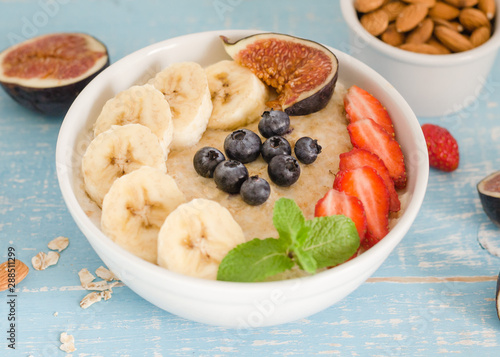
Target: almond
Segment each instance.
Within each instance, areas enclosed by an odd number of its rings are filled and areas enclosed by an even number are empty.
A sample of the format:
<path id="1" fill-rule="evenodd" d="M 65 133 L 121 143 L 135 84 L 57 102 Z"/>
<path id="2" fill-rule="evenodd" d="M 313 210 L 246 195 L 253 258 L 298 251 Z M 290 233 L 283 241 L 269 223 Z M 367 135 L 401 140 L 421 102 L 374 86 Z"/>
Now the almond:
<path id="1" fill-rule="evenodd" d="M 393 1 L 395 2 L 390 2 L 384 5 L 382 8 L 388 15 L 389 17 L 389 22 L 391 22 L 395 20 L 401 12 L 407 5 L 405 4 L 401 1 Z"/>
<path id="2" fill-rule="evenodd" d="M 437 26 L 434 31 L 434 34 L 440 42 L 453 52 L 460 52 L 472 49 L 474 47 L 469 39 L 465 36 L 455 31 L 443 26 Z"/>
<path id="3" fill-rule="evenodd" d="M 431 18 L 426 18 L 413 30 L 409 33 L 406 39 L 406 43 L 424 43 L 428 41 L 432 35 L 434 27 L 434 23 Z"/>
<path id="4" fill-rule="evenodd" d="M 431 37 L 427 43 L 428 44 L 436 48 L 440 53 L 441 54 L 450 54 L 451 52 L 451 51 L 436 39 L 433 37 Z"/>
<path id="5" fill-rule="evenodd" d="M 490 28 L 487 26 L 483 26 L 476 29 L 472 32 L 470 36 L 470 40 L 474 47 L 477 47 L 481 45 L 487 41 L 490 37 L 491 33 Z"/>
<path id="6" fill-rule="evenodd" d="M 406 32 L 411 30 L 414 28 L 427 16 L 428 10 L 427 6 L 420 4 L 411 4 L 406 7 L 403 10 L 398 16 L 396 20 L 396 27 L 397 31 L 402 32 Z"/>
<path id="7" fill-rule="evenodd" d="M 6 290 L 10 287 L 13 287 L 8 285 L 13 283 L 10 279 L 14 278 L 14 284 L 16 285 L 22 281 L 27 275 L 29 271 L 28 266 L 18 259 L 15 259 L 15 261 L 7 261 L 1 264 L 0 265 L 0 291 Z M 11 270 L 9 273 L 9 269 Z"/>
<path id="8" fill-rule="evenodd" d="M 385 0 L 355 0 L 354 2 L 354 6 L 356 10 L 362 13 L 367 13 L 377 9 L 382 6 L 385 2 Z"/>
<path id="9" fill-rule="evenodd" d="M 431 45 L 424 43 L 406 43 L 398 47 L 402 49 L 413 52 L 425 54 L 442 54 L 436 48 Z"/>
<path id="10" fill-rule="evenodd" d="M 458 22 L 454 21 L 449 21 L 439 18 L 433 18 L 433 19 L 435 26 L 444 26 L 449 28 L 458 32 L 462 32 L 464 29 L 462 25 Z"/>
<path id="11" fill-rule="evenodd" d="M 489 26 L 491 25 L 485 13 L 479 9 L 471 8 L 466 8 L 461 10 L 459 18 L 460 23 L 469 31 L 473 31 L 477 28 L 484 26 Z"/>
<path id="12" fill-rule="evenodd" d="M 411 4 L 421 4 L 426 6 L 429 8 L 434 6 L 436 2 L 436 0 L 402 0 L 405 2 Z"/>
<path id="13" fill-rule="evenodd" d="M 478 8 L 486 14 L 486 17 L 490 20 L 494 18 L 496 10 L 496 5 L 495 0 L 479 0 L 478 3 Z"/>
<path id="14" fill-rule="evenodd" d="M 382 41 L 383 41 L 388 44 L 394 46 L 398 46 L 404 43 L 405 41 L 405 34 L 397 31 L 394 23 L 391 23 L 386 30 L 381 36 Z"/>
<path id="15" fill-rule="evenodd" d="M 440 18 L 446 20 L 450 20 L 454 19 L 458 17 L 460 13 L 459 9 L 451 5 L 445 3 L 441 1 L 437 1 L 435 5 L 435 6 L 430 9 L 429 10 L 429 16 L 430 16 L 434 18 Z"/>
<path id="16" fill-rule="evenodd" d="M 377 36 L 383 33 L 387 28 L 389 23 L 389 19 L 387 13 L 380 9 L 366 14 L 361 17 L 360 21 L 363 27 L 372 35 Z"/>
<path id="17" fill-rule="evenodd" d="M 459 8 L 470 7 L 475 6 L 478 2 L 478 0 L 443 0 L 447 3 L 455 7 Z"/>

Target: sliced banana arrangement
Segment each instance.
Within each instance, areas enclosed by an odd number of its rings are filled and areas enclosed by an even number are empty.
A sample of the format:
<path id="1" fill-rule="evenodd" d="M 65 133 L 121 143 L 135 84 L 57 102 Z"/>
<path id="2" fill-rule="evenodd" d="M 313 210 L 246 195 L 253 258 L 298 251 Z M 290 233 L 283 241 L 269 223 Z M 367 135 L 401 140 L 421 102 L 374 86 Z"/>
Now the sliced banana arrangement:
<path id="1" fill-rule="evenodd" d="M 115 242 L 132 253 L 152 263 L 157 263 L 157 245 L 158 233 L 168 215 L 181 204 L 186 201 L 184 195 L 178 188 L 173 178 L 161 170 L 155 168 L 144 166 L 116 180 L 105 197 L 102 206 L 101 227 L 103 232 Z"/>
<path id="2" fill-rule="evenodd" d="M 122 125 L 135 123 L 144 125 L 149 128 L 158 137 L 166 160 L 173 135 L 173 128 L 172 117 L 169 103 L 164 98 L 163 94 L 153 86 L 149 84 L 141 86 L 134 86 L 117 94 L 115 97 L 107 101 L 103 108 L 94 125 L 94 135 L 96 136 L 110 128 L 114 125 Z"/>
<path id="3" fill-rule="evenodd" d="M 85 190 L 90 198 L 101 208 L 101 230 L 119 245 L 142 259 L 179 273 L 207 279 L 216 279 L 218 267 L 224 256 L 238 244 L 245 242 L 244 232 L 228 210 L 217 202 L 203 198 L 194 199 L 188 202 L 173 177 L 167 173 L 168 155 L 194 146 L 199 142 L 206 130 L 234 130 L 257 120 L 265 109 L 270 95 L 269 88 L 248 69 L 231 60 L 224 60 L 204 68 L 193 62 L 173 63 L 159 72 L 144 85 L 135 85 L 119 93 L 105 103 L 93 126 L 94 137 L 82 159 L 82 173 Z"/>
<path id="4" fill-rule="evenodd" d="M 238 244 L 245 242 L 244 234 L 241 228 L 236 222 L 228 210 L 215 201 L 204 199 L 195 199 L 177 207 L 166 219 L 161 228 L 158 238 L 158 264 L 172 271 L 191 276 L 215 280 L 217 276 L 217 271 L 220 263 L 226 254 Z"/>
<path id="5" fill-rule="evenodd" d="M 170 105 L 174 128 L 173 137 L 171 145 L 171 150 L 180 150 L 194 145 L 198 143 L 206 129 L 210 117 L 212 112 L 212 103 L 206 75 L 202 67 L 198 64 L 194 62 L 183 62 L 172 64 L 156 75 L 154 79 L 150 82 L 153 86 L 162 92 Z"/>
<path id="6" fill-rule="evenodd" d="M 216 129 L 233 130 L 257 120 L 265 109 L 269 96 L 269 91 L 267 87 L 252 71 L 245 67 L 241 66 L 234 61 L 230 60 L 224 60 L 209 66 L 205 69 L 207 76 L 213 104 L 212 114 L 209 120 L 208 129 Z"/>
<path id="7" fill-rule="evenodd" d="M 89 145 L 82 159 L 82 172 L 86 191 L 92 200 L 95 201 L 101 208 L 104 197 L 116 179 L 143 166 L 148 166 L 153 167 L 163 172 L 166 172 L 166 167 L 162 149 L 158 139 L 149 128 L 139 124 L 129 124 L 121 126 L 115 125 L 96 136 Z"/>

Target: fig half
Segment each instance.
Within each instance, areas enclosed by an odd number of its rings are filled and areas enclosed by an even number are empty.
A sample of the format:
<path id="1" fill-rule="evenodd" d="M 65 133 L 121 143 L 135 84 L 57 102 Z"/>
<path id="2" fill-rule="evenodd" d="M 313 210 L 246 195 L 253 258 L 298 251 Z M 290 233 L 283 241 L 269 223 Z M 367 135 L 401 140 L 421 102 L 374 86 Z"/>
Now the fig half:
<path id="1" fill-rule="evenodd" d="M 336 57 L 329 49 L 322 45 L 312 41 L 288 35 L 273 33 L 263 33 L 249 36 L 232 43 L 225 36 L 221 36 L 226 52 L 238 63 L 250 69 L 265 83 L 271 87 L 275 88 L 278 94 L 277 98 L 267 103 L 270 108 L 283 110 L 290 116 L 311 114 L 324 108 L 332 96 L 338 76 L 338 61 Z"/>
<path id="2" fill-rule="evenodd" d="M 37 112 L 48 115 L 61 115 L 65 113 L 81 90 L 99 73 L 109 65 L 109 56 L 105 45 L 95 38 L 89 35 L 80 33 L 58 33 L 36 37 L 13 46 L 0 53 L 0 84 L 11 97 L 20 104 Z"/>
<path id="3" fill-rule="evenodd" d="M 478 183 L 477 188 L 483 209 L 489 218 L 496 224 L 500 226 L 500 170 L 489 175 L 483 179 Z"/>

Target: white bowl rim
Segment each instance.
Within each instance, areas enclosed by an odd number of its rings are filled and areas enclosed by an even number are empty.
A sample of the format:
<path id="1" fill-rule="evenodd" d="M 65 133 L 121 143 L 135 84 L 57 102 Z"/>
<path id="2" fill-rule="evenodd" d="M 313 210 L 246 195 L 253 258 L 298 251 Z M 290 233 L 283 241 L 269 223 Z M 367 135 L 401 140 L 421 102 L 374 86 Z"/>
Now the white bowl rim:
<path id="1" fill-rule="evenodd" d="M 129 60 L 156 51 L 180 41 L 185 41 L 197 36 L 218 36 L 222 34 L 228 36 L 246 36 L 263 30 L 243 29 L 225 30 L 201 32 L 170 38 L 140 49 L 122 58 L 103 71 L 87 85 L 71 106 L 66 115 L 61 126 L 56 145 L 56 160 L 57 176 L 63 198 L 73 218 L 86 238 L 88 234 L 96 238 L 105 249 L 114 250 L 116 254 L 126 258 L 128 267 L 133 267 L 140 271 L 147 271 L 150 280 L 161 281 L 168 280 L 175 284 L 180 284 L 184 287 L 208 291 L 216 291 L 224 294 L 229 300 L 232 293 L 268 293 L 270 288 L 279 289 L 286 289 L 292 287 L 298 280 L 302 283 L 313 284 L 318 280 L 328 278 L 332 279 L 356 268 L 363 261 L 376 260 L 378 256 L 388 255 L 402 239 L 416 217 L 423 201 L 427 185 L 429 170 L 427 154 L 422 158 L 418 166 L 415 189 L 408 206 L 396 225 L 391 230 L 388 235 L 373 247 L 359 256 L 336 267 L 310 276 L 286 280 L 248 283 L 209 280 L 188 276 L 173 272 L 144 260 L 131 253 L 114 242 L 93 224 L 80 205 L 74 192 L 70 178 L 67 174 L 65 154 L 68 147 L 69 136 L 65 133 L 71 132 L 70 124 L 73 112 L 77 112 L 85 93 L 89 92 L 115 68 Z M 371 77 L 378 81 L 379 86 L 390 93 L 401 108 L 410 118 L 415 130 L 420 129 L 417 118 L 405 100 L 393 86 L 379 74 L 368 66 L 355 58 L 339 50 L 326 45 L 330 49 L 336 54 L 344 56 L 363 72 L 369 72 Z M 318 293 L 329 289 L 326 283 L 320 290 L 314 290 Z M 420 130 L 419 142 L 425 141 Z"/>
<path id="2" fill-rule="evenodd" d="M 340 0 L 341 11 L 347 24 L 354 32 L 358 36 L 364 41 L 386 55 L 397 59 L 403 62 L 433 67 L 453 66 L 471 62 L 488 54 L 496 50 L 500 47 L 500 28 L 498 16 L 498 9 L 495 22 L 495 29 L 490 39 L 482 45 L 470 50 L 462 52 L 443 55 L 436 55 L 416 53 L 400 49 L 385 43 L 365 30 L 358 19 L 353 4 L 353 0 Z M 500 8 L 500 0 L 496 0 L 497 8 Z"/>

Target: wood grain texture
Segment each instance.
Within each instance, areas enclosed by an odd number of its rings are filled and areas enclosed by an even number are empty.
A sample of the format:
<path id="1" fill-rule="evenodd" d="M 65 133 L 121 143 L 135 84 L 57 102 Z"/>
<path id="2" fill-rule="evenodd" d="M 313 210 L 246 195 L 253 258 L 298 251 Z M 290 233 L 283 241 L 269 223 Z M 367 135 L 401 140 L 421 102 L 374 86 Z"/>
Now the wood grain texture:
<path id="1" fill-rule="evenodd" d="M 19 259 L 27 262 L 40 251 L 48 251 L 47 242 L 60 235 L 70 237 L 70 246 L 62 252 L 58 264 L 43 271 L 32 270 L 17 289 L 17 350 L 8 350 L 4 332 L 0 334 L 0 356 L 61 356 L 59 336 L 63 331 L 75 336 L 76 356 L 270 356 L 274 355 L 395 356 L 500 356 L 500 323 L 496 315 L 494 299 L 496 279 L 500 266 L 500 259 L 483 248 L 487 238 L 490 250 L 500 246 L 500 230 L 487 219 L 482 210 L 475 186 L 479 179 L 500 168 L 500 65 L 498 58 L 478 100 L 459 113 L 439 118 L 420 118 L 421 124 L 431 122 L 445 126 L 456 138 L 460 146 L 461 162 L 457 171 L 449 174 L 431 170 L 427 195 L 415 223 L 401 243 L 368 281 L 341 302 L 309 318 L 276 327 L 240 330 L 208 326 L 188 321 L 156 308 L 122 285 L 114 287 L 111 300 L 98 302 L 84 311 L 78 305 L 87 292 L 80 286 L 78 271 L 84 267 L 93 273 L 102 263 L 72 220 L 62 199 L 57 182 L 54 157 L 57 137 L 62 118 L 47 118 L 26 111 L 0 91 L 0 258 L 5 259 L 9 245 L 15 247 Z M 44 1 L 26 0 L 18 2 L 2 0 L 0 4 L 0 48 L 7 48 L 15 38 L 59 31 L 80 31 L 92 34 L 107 44 L 113 62 L 142 47 L 167 38 L 194 32 L 226 28 L 253 28 L 288 33 L 315 40 L 350 53 L 347 28 L 342 18 L 338 3 L 327 0 L 230 1 L 224 0 L 180 1 Z M 3 292 L 0 296 L 0 332 L 7 331 L 7 297 Z"/>

